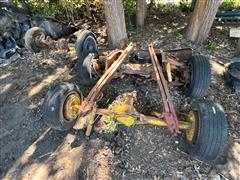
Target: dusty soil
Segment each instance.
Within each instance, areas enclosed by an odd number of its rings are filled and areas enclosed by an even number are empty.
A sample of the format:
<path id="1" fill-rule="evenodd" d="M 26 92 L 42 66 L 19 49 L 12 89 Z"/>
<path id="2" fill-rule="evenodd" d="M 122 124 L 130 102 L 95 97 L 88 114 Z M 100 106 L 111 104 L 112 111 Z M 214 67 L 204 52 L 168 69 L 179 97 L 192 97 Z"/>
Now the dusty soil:
<path id="1" fill-rule="evenodd" d="M 83 131 L 72 130 L 65 132 L 61 132 L 50 129 L 44 124 L 42 117 L 41 106 L 49 87 L 63 81 L 68 81 L 78 84 L 84 95 L 88 94 L 89 88 L 81 86 L 75 72 L 74 65 L 77 59 L 73 48 L 70 52 L 59 51 L 43 52 L 36 54 L 25 51 L 19 60 L 8 66 L 1 68 L 0 77 L 0 178 L 13 179 L 53 179 L 57 178 L 82 179 L 184 179 L 223 178 L 237 179 L 239 166 L 240 128 L 239 122 L 240 116 L 240 97 L 226 85 L 223 76 L 223 67 L 217 63 L 212 64 L 213 75 L 210 88 L 207 94 L 204 98 L 213 100 L 224 107 L 229 123 L 229 148 L 222 161 L 222 165 L 208 165 L 193 158 L 184 152 L 183 134 L 172 136 L 168 130 L 148 125 L 139 125 L 129 128 L 119 125 L 116 132 L 109 131 L 109 126 L 100 121 L 96 126 L 94 132 L 90 138 L 86 138 Z M 213 27 L 207 43 L 201 47 L 196 47 L 186 40 L 177 38 L 186 26 L 187 17 L 179 15 L 177 19 L 171 16 L 151 16 L 146 29 L 129 31 L 130 41 L 135 42 L 138 49 L 146 49 L 147 42 L 153 42 L 156 48 L 167 49 L 185 47 L 192 47 L 195 54 L 203 54 L 208 56 L 214 61 L 222 61 L 227 64 L 234 55 L 235 41 L 228 38 L 228 32 L 226 27 Z M 126 75 L 120 78 L 112 80 L 108 87 L 104 91 L 104 97 L 99 103 L 99 107 L 107 107 L 114 101 L 124 99 L 124 93 L 135 93 L 137 98 L 134 104 L 136 109 L 140 112 L 147 114 L 154 110 L 161 111 L 162 107 L 161 99 L 157 85 L 154 81 L 135 75 Z M 177 111 L 181 116 L 187 113 L 191 104 L 195 99 L 186 98 L 181 88 L 171 87 L 171 92 Z M 105 27 L 86 24 L 81 27 L 90 27 L 99 37 L 100 44 L 105 44 Z M 213 50 L 208 46 L 211 41 L 217 42 L 217 48 Z"/>

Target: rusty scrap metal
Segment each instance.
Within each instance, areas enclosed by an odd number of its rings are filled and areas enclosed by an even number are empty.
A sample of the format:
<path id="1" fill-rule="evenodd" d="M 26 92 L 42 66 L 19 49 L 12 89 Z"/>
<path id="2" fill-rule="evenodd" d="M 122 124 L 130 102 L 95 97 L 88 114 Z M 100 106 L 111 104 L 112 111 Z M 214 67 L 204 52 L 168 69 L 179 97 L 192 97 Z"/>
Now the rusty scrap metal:
<path id="1" fill-rule="evenodd" d="M 108 55 L 105 59 L 105 69 L 104 70 L 106 71 L 119 57 L 122 53 L 124 51 L 120 50 L 116 50 L 114 51 Z"/>
<path id="2" fill-rule="evenodd" d="M 133 48 L 133 43 L 130 43 L 127 48 L 123 51 L 116 61 L 108 68 L 104 74 L 99 80 L 96 84 L 92 89 L 89 94 L 83 102 L 78 112 L 78 122 L 81 117 L 86 115 L 92 109 L 96 103 L 98 96 L 99 98 L 99 93 L 101 92 L 103 88 L 106 84 L 111 79 L 113 75 L 117 70 L 122 63 L 126 58 Z"/>
<path id="3" fill-rule="evenodd" d="M 184 85 L 188 83 L 190 78 L 190 74 L 189 67 L 187 63 L 187 62 L 192 56 L 192 51 L 190 48 L 186 48 L 184 49 L 179 49 L 171 50 L 166 52 L 162 52 L 162 61 L 164 65 L 164 72 L 166 72 L 168 81 L 175 85 Z M 174 55 L 175 53 L 175 57 Z M 176 75 L 177 73 L 177 77 Z M 173 80 L 174 78 L 174 82 Z"/>
<path id="4" fill-rule="evenodd" d="M 171 132 L 176 133 L 180 132 L 179 131 L 179 128 L 178 121 L 175 109 L 173 103 L 171 99 L 170 92 L 169 92 L 166 79 L 164 77 L 163 72 L 158 60 L 154 49 L 152 44 L 151 43 L 148 47 L 149 53 L 151 58 L 155 73 L 158 85 L 159 85 L 160 91 L 164 106 L 164 112 L 162 113 L 164 117 L 164 121 L 167 123 L 169 128 Z M 162 53 L 162 57 L 164 55 L 164 53 Z M 164 58 L 164 57 L 161 58 L 165 59 Z"/>
<path id="5" fill-rule="evenodd" d="M 177 60 L 172 57 L 170 53 L 164 53 L 163 56 L 164 57 L 163 64 L 165 62 L 169 63 L 174 66 L 179 67 L 185 67 L 185 65 L 186 67 L 185 62 L 182 62 Z"/>
<path id="6" fill-rule="evenodd" d="M 92 66 L 93 70 L 95 71 L 95 75 L 100 72 L 101 77 L 97 83 L 92 89 L 87 97 L 84 101 L 79 109 L 78 114 L 78 120 L 74 127 L 78 127 L 78 122 L 80 125 L 82 118 L 87 117 L 84 115 L 89 114 L 89 118 L 87 120 L 87 127 L 86 136 L 90 135 L 95 119 L 95 115 L 109 115 L 115 118 L 118 122 L 122 123 L 127 126 L 130 126 L 136 124 L 151 124 L 159 126 L 168 126 L 171 132 L 178 133 L 180 129 L 186 129 L 190 127 L 190 124 L 180 121 L 178 121 L 175 109 L 167 86 L 167 82 L 164 76 L 163 71 L 165 72 L 169 81 L 174 84 L 183 85 L 181 79 L 174 77 L 174 81 L 172 81 L 172 70 L 176 71 L 175 67 L 182 71 L 188 68 L 183 57 L 184 56 L 186 57 L 190 55 L 189 51 L 184 49 L 182 54 L 180 50 L 175 50 L 182 57 L 180 62 L 178 58 L 174 58 L 169 52 L 161 52 L 162 59 L 163 65 L 164 70 L 160 65 L 155 52 L 152 45 L 148 45 L 148 50 L 153 64 L 121 64 L 124 60 L 129 54 L 133 47 L 132 42 L 124 51 L 118 50 L 106 53 L 101 56 L 97 59 L 93 59 Z M 155 73 L 154 77 L 159 86 L 161 95 L 163 100 L 164 108 L 164 112 L 156 117 L 146 116 L 134 110 L 133 105 L 124 104 L 113 110 L 101 109 L 97 109 L 95 105 L 100 100 L 99 96 L 105 84 L 112 78 L 118 77 L 124 74 L 138 74 L 144 76 L 151 76 Z M 118 68 L 120 70 L 116 72 Z"/>
<path id="7" fill-rule="evenodd" d="M 181 62 L 185 62 L 192 57 L 192 49 L 190 48 L 182 48 L 180 49 L 176 49 L 164 51 L 165 53 L 170 54 L 176 54 L 173 56 Z"/>
<path id="8" fill-rule="evenodd" d="M 100 78 L 112 64 L 116 61 L 123 51 L 121 50 L 114 50 L 110 52 L 104 52 L 97 58 L 93 58 L 91 61 L 91 73 L 92 75 Z"/>
<path id="9" fill-rule="evenodd" d="M 179 85 L 183 85 L 187 83 L 189 79 L 189 68 L 186 63 L 188 59 L 192 56 L 192 49 L 188 48 L 183 48 L 185 49 L 177 49 L 166 51 L 160 52 L 162 51 L 158 51 L 155 53 L 162 56 L 161 60 L 164 65 L 163 68 L 163 72 L 167 74 L 166 75 L 168 82 Z M 100 56 L 96 59 L 91 60 L 92 75 L 96 77 L 101 77 L 111 64 L 119 57 L 122 52 L 122 50 L 114 50 L 110 51 L 106 51 L 102 52 Z M 113 78 L 118 78 L 122 76 L 124 74 L 134 74 L 139 75 L 145 77 L 152 77 L 154 80 L 154 71 L 152 67 L 152 64 L 148 63 L 143 64 L 133 63 L 127 63 L 121 65 L 118 71 L 114 74 Z M 145 53 L 144 57 L 150 59 L 149 55 L 145 54 L 149 52 L 141 51 Z M 180 75 L 182 77 L 177 77 Z"/>
<path id="10" fill-rule="evenodd" d="M 51 37 L 47 36 L 42 32 L 42 33 L 32 38 L 35 38 L 34 41 L 37 46 L 42 49 L 46 49 L 46 48 L 50 50 L 55 50 L 62 49 L 69 50 L 68 41 L 65 39 L 53 40 Z"/>

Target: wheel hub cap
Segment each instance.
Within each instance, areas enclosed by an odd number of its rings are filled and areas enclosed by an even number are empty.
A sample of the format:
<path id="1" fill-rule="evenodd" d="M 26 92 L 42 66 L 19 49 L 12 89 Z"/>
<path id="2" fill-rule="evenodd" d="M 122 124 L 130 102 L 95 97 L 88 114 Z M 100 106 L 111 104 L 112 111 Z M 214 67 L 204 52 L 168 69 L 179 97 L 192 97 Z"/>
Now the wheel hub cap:
<path id="1" fill-rule="evenodd" d="M 194 112 L 192 111 L 190 111 L 187 118 L 187 121 L 191 123 L 192 124 L 190 129 L 187 129 L 186 132 L 186 137 L 188 141 L 193 142 L 195 134 L 195 128 L 196 130 L 195 126 L 196 120 L 196 116 Z"/>
<path id="2" fill-rule="evenodd" d="M 75 120 L 77 118 L 78 114 L 78 109 L 79 109 L 81 105 L 81 101 L 80 96 L 76 93 L 72 93 L 74 94 L 70 94 L 66 99 L 64 105 L 64 117 L 69 121 Z"/>

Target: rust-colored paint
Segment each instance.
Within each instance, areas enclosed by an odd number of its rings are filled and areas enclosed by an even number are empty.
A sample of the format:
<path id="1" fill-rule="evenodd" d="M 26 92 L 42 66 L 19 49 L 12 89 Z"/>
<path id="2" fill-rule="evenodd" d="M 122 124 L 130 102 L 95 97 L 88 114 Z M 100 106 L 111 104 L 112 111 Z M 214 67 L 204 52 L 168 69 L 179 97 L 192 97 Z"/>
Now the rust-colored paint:
<path id="1" fill-rule="evenodd" d="M 175 109 L 173 103 L 171 99 L 171 96 L 168 88 L 166 79 L 164 77 L 163 72 L 158 60 L 154 49 L 152 44 L 151 43 L 148 47 L 149 53 L 151 58 L 155 73 L 157 81 L 160 91 L 164 106 L 164 111 L 166 111 L 162 113 L 164 117 L 165 122 L 167 123 L 169 128 L 171 132 L 176 133 L 180 132 L 179 131 L 179 128 L 178 121 Z M 161 53 L 163 63 L 165 60 L 165 53 Z"/>

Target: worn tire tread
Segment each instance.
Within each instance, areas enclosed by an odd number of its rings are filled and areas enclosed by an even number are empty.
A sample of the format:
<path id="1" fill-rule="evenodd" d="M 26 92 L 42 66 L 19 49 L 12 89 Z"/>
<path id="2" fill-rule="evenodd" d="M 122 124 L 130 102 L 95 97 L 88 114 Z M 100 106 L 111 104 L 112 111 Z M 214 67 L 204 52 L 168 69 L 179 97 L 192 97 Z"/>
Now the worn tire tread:
<path id="1" fill-rule="evenodd" d="M 191 78 L 192 78 L 190 83 L 189 86 L 186 91 L 186 95 L 192 97 L 200 97 L 205 95 L 208 89 L 211 79 L 211 67 L 208 58 L 204 56 L 200 55 L 195 55 L 197 56 L 193 56 L 189 61 L 190 66 L 192 67 Z"/>
<path id="2" fill-rule="evenodd" d="M 66 121 L 63 115 L 63 110 L 62 110 L 66 97 L 73 92 L 78 93 L 82 101 L 82 95 L 78 87 L 73 84 L 67 83 L 63 83 L 58 85 L 51 88 L 50 89 L 47 94 L 44 100 L 43 105 L 42 111 L 43 113 L 43 119 L 46 124 L 50 127 L 57 130 L 61 130 L 62 131 L 67 130 L 74 126 L 76 120 L 69 122 Z"/>
<path id="3" fill-rule="evenodd" d="M 197 105 L 196 102 L 193 106 L 193 110 L 194 110 L 198 112 L 199 122 L 198 134 L 197 139 L 195 144 L 189 143 L 186 138 L 186 142 L 187 146 L 187 151 L 192 155 L 203 161 L 212 162 L 216 162 L 223 153 L 227 145 L 227 138 L 228 124 L 224 112 L 220 106 L 221 105 L 219 105 L 207 100 L 202 100 L 197 102 L 199 103 Z"/>

